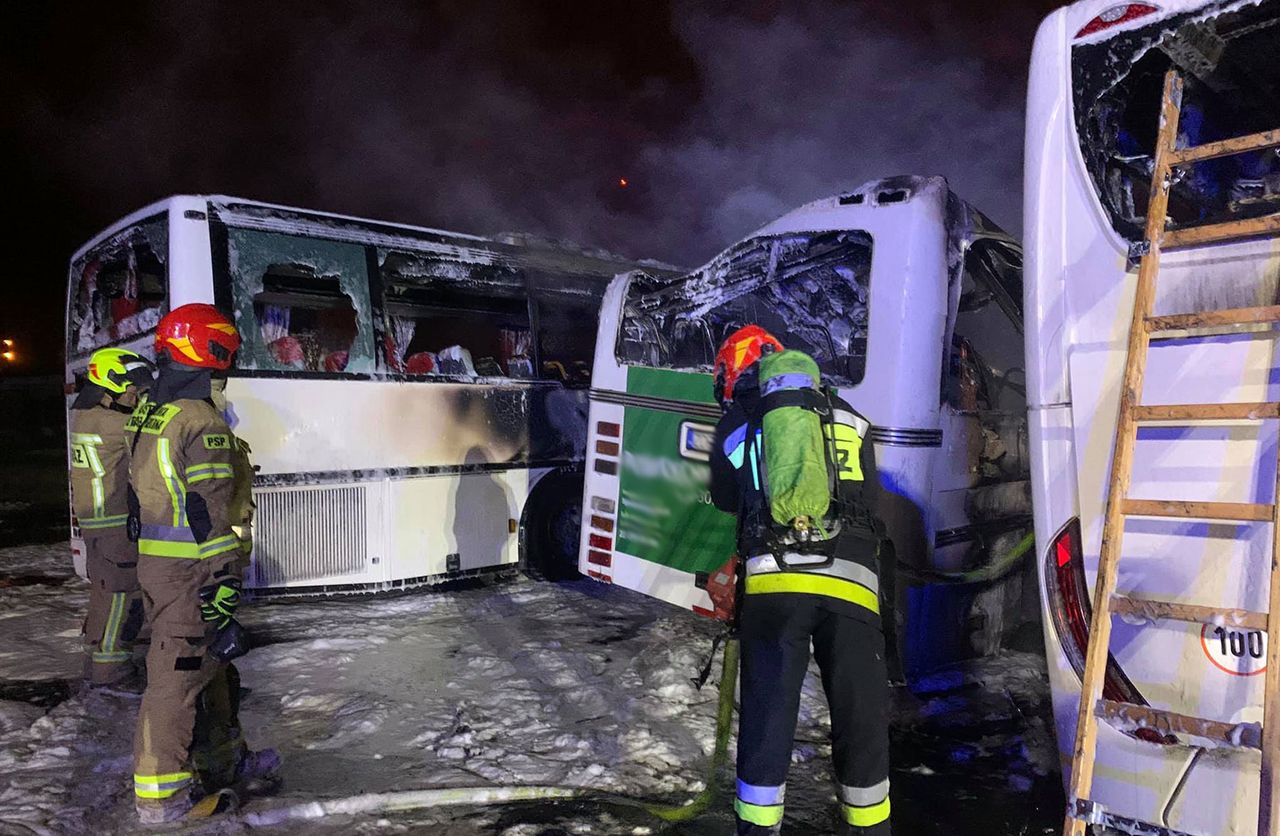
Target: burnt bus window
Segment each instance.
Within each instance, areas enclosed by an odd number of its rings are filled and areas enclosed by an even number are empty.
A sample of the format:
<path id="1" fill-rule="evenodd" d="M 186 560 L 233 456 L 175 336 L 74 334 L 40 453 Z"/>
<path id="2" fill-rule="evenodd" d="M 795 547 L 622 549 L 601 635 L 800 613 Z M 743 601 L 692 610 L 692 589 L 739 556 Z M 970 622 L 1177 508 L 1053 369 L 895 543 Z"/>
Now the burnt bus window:
<path id="1" fill-rule="evenodd" d="M 1009 292 L 1015 289 L 1020 293 L 1020 253 L 1013 245 L 989 239 L 979 239 L 966 250 L 955 326 L 944 380 L 943 401 L 962 412 L 998 411 L 1021 412 L 1025 410 L 1025 375 L 1021 305 L 1013 302 Z"/>
<path id="2" fill-rule="evenodd" d="M 1172 65 L 1185 81 L 1179 128 L 1179 146 L 1197 145 L 1280 127 L 1280 0 L 1265 1 L 1199 21 L 1192 15 L 1182 15 L 1096 43 L 1075 46 L 1072 53 L 1074 110 L 1081 151 L 1091 182 L 1114 229 L 1131 242 L 1143 238 L 1164 74 Z M 1275 148 L 1265 151 L 1206 161 L 1180 169 L 1170 192 L 1168 210 L 1171 228 L 1246 218 L 1280 211 L 1280 156 Z"/>
<path id="3" fill-rule="evenodd" d="M 671 281 L 660 281 L 641 274 L 631 280 L 616 352 L 621 363 L 710 372 L 718 346 L 732 331 L 747 324 L 758 324 L 775 334 L 785 346 L 809 353 L 817 362 L 827 382 L 841 386 L 857 385 L 865 374 L 869 316 L 869 290 L 872 236 L 862 231 L 841 231 L 817 234 L 791 234 L 763 237 L 744 242 L 696 273 Z"/>
<path id="4" fill-rule="evenodd" d="M 537 343 L 540 379 L 560 382 L 568 386 L 585 386 L 590 385 L 602 295 L 611 277 L 600 272 L 590 273 L 543 267 L 530 273 L 531 295 L 537 311 Z"/>
<path id="5" fill-rule="evenodd" d="M 244 342 L 236 360 L 239 369 L 309 373 L 368 373 L 374 371 L 372 318 L 363 247 L 325 240 L 232 228 L 228 230 L 228 250 L 235 305 L 235 319 Z"/>
<path id="6" fill-rule="evenodd" d="M 536 377 L 524 276 L 508 265 L 471 263 L 439 256 L 392 251 L 379 253 L 381 279 L 384 290 L 385 337 L 382 349 L 383 361 L 389 370 L 402 374 L 435 378 L 511 377 L 525 380 Z"/>
<path id="7" fill-rule="evenodd" d="M 68 356 L 83 355 L 105 346 L 130 340 L 154 329 L 164 312 L 167 298 L 167 254 L 168 235 L 167 216 L 163 214 L 125 229 L 106 240 L 75 261 L 71 267 Z"/>

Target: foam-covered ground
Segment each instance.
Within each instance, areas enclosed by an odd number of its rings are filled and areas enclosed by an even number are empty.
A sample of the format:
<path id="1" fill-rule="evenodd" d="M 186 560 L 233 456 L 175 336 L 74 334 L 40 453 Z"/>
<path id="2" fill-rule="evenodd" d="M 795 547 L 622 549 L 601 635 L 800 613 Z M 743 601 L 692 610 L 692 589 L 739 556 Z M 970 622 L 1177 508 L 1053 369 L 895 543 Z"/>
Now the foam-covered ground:
<path id="1" fill-rule="evenodd" d="M 285 757 L 284 787 L 277 798 L 251 800 L 248 810 L 376 792 L 445 787 L 539 784 L 589 788 L 633 797 L 677 802 L 700 790 L 713 743 L 717 676 L 700 692 L 690 683 L 710 647 L 715 625 L 662 603 L 589 581 L 553 585 L 519 580 L 495 585 L 376 598 L 255 604 L 242 610 L 258 646 L 238 663 L 246 689 L 241 718 L 252 745 L 277 747 Z M 0 833 L 126 833 L 132 828 L 129 754 L 136 699 L 78 691 L 80 618 L 87 599 L 86 585 L 71 574 L 66 546 L 0 548 Z M 917 695 L 895 691 L 894 782 L 895 833 L 1024 834 L 1053 832 L 1062 810 L 1042 659 L 1016 653 L 946 672 L 923 683 Z M 330 818 L 271 827 L 271 833 L 431 832 L 444 834 L 731 833 L 730 792 L 711 809 L 689 825 L 664 825 L 636 809 L 587 801 L 526 803 Z M 824 833 L 833 830 L 825 703 L 814 670 L 806 684 L 788 793 L 787 833 Z M 222 821 L 203 832 L 239 832 L 245 825 Z"/>

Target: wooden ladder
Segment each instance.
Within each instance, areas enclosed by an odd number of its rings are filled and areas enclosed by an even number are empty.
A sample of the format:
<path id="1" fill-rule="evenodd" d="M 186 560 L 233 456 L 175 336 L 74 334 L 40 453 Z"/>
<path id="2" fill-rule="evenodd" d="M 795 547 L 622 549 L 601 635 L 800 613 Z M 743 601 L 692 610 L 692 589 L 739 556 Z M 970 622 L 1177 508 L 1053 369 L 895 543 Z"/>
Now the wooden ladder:
<path id="1" fill-rule="evenodd" d="M 1228 333 L 1239 325 L 1280 323 L 1280 305 L 1152 317 L 1157 272 L 1162 251 L 1280 233 L 1280 214 L 1174 230 L 1165 229 L 1173 169 L 1200 161 L 1280 146 L 1280 129 L 1184 149 L 1176 148 L 1183 84 L 1177 72 L 1171 69 L 1165 78 L 1148 211 L 1127 350 L 1089 638 L 1085 662 L 1064 836 L 1083 836 L 1090 825 L 1122 824 L 1150 828 L 1140 832 L 1173 833 L 1162 825 L 1125 818 L 1090 800 L 1099 718 L 1210 738 L 1219 744 L 1262 748 L 1258 836 L 1280 836 L 1280 772 L 1276 761 L 1280 754 L 1280 617 L 1269 619 L 1268 614 L 1117 596 L 1115 590 L 1126 516 L 1144 516 L 1272 523 L 1269 611 L 1280 612 L 1280 513 L 1280 498 L 1270 504 L 1141 500 L 1128 498 L 1138 425 L 1146 423 L 1185 424 L 1206 420 L 1280 419 L 1279 403 L 1228 403 L 1143 406 L 1141 397 L 1150 340 L 1195 328 L 1197 337 Z M 1268 644 L 1261 739 L 1241 739 L 1240 730 L 1232 724 L 1101 699 L 1108 657 L 1113 613 L 1206 624 L 1229 623 L 1267 632 Z"/>

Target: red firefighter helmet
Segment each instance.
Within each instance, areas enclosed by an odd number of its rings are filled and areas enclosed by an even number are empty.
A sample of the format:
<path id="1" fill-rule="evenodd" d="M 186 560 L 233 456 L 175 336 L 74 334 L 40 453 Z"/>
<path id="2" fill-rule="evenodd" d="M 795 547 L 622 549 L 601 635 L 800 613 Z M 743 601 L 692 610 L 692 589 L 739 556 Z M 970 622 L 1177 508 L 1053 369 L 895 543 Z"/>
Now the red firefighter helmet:
<path id="1" fill-rule="evenodd" d="M 766 352 L 783 350 L 782 344 L 771 334 L 759 326 L 753 324 L 742 327 L 730 335 L 722 344 L 715 360 L 715 383 L 717 400 L 732 400 L 734 384 L 745 370 L 758 361 Z"/>
<path id="2" fill-rule="evenodd" d="M 229 369 L 234 354 L 241 344 L 239 333 L 231 320 L 212 305 L 193 303 L 180 306 L 163 317 L 157 327 L 155 344 L 157 357 L 167 354 L 171 360 L 182 365 L 219 370 Z"/>

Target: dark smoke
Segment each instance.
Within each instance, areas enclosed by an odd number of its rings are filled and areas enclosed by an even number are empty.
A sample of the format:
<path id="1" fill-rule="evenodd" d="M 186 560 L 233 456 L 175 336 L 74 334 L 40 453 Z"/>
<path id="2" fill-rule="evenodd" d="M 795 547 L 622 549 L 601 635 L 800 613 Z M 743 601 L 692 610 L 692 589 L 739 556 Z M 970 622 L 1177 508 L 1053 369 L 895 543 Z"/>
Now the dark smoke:
<path id="1" fill-rule="evenodd" d="M 44 315 L 60 315 L 62 274 L 69 252 L 104 225 L 152 200 L 178 192 L 223 193 L 318 209 L 478 233 L 517 229 L 693 267 L 757 226 L 798 205 L 879 176 L 902 173 L 944 173 L 957 191 L 1013 232 L 1020 226 L 1023 91 L 1031 34 L 1048 1 L 987 3 L 964 0 L 885 3 L 786 2 L 533 4 L 397 0 L 338 7 L 313 3 L 179 3 L 154 1 L 122 5 L 31 4 L 9 26 L 0 63 L 9 102 L 6 157 L 19 161 L 15 194 L 42 211 L 9 231 L 25 241 L 49 241 L 25 268 L 44 277 L 29 301 Z"/>

